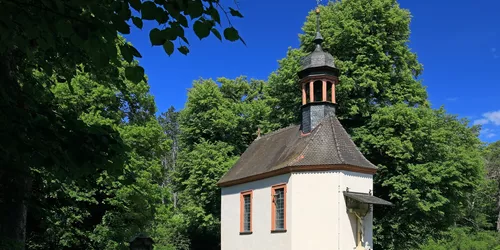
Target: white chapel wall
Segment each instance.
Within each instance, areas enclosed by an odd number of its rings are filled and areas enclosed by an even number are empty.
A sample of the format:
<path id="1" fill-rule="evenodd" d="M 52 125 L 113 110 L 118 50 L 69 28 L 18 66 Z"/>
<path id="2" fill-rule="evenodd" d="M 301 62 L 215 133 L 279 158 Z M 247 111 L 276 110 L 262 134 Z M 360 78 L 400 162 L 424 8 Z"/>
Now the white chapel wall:
<path id="1" fill-rule="evenodd" d="M 293 173 L 291 178 L 292 182 L 290 195 L 293 197 L 291 207 L 292 213 L 291 222 L 293 226 L 291 231 L 292 243 L 292 250 L 302 250 L 306 249 L 323 250 L 333 250 L 338 249 L 338 229 L 337 225 L 339 221 L 337 216 L 338 212 L 339 171 L 312 171 L 310 172 L 301 172 Z"/>
<path id="2" fill-rule="evenodd" d="M 353 249 L 356 242 L 356 216 L 347 212 L 345 200 L 340 203 L 339 211 L 341 228 L 346 228 L 342 230 L 341 229 L 339 237 L 341 240 L 339 249 Z M 373 190 L 373 176 L 370 174 L 365 174 L 347 171 L 341 171 L 342 175 L 341 182 L 341 194 L 349 186 L 349 191 L 367 193 L 371 190 Z M 364 219 L 364 232 L 366 232 L 363 245 L 366 246 L 373 247 L 373 238 L 372 234 L 373 222 L 372 211 Z"/>
<path id="3" fill-rule="evenodd" d="M 290 206 L 291 201 L 290 190 L 291 183 L 290 174 L 286 174 L 265 179 L 233 186 L 222 188 L 221 207 L 221 250 L 291 250 L 290 239 L 290 232 L 291 224 L 290 217 L 292 213 Z M 287 209 L 286 214 L 287 218 L 287 232 L 283 233 L 271 233 L 271 186 L 281 183 L 287 183 Z M 240 192 L 248 190 L 253 190 L 252 223 L 253 223 L 252 234 L 248 235 L 240 235 Z"/>
<path id="4" fill-rule="evenodd" d="M 302 250 L 306 249 L 323 250 L 345 250 L 354 249 L 356 241 L 356 216 L 347 213 L 343 192 L 348 186 L 350 191 L 368 193 L 373 187 L 372 175 L 345 171 L 313 171 L 309 172 L 299 172 L 278 176 L 243 184 L 222 188 L 221 211 L 221 250 L 251 250 L 255 249 L 264 250 Z M 287 183 L 287 213 L 287 233 L 271 233 L 271 186 L 281 183 Z M 240 191 L 253 190 L 252 222 L 253 224 L 252 235 L 240 235 Z M 372 212 L 364 220 L 365 243 L 372 248 Z"/>

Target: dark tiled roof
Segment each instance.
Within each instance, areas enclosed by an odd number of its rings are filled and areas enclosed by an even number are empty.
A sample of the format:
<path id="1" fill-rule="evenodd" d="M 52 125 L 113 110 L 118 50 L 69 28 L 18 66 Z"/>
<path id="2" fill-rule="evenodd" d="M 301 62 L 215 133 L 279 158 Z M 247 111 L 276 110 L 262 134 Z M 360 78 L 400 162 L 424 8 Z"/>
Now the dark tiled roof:
<path id="1" fill-rule="evenodd" d="M 288 167 L 292 167 L 322 165 L 347 165 L 370 169 L 377 169 L 377 167 L 371 163 L 363 156 L 335 116 L 329 116 L 324 119 L 309 135 L 301 135 L 300 126 L 298 125 L 292 126 L 278 130 L 255 140 L 241 156 L 234 166 L 220 179 L 219 184 L 258 175 Z"/>
<path id="2" fill-rule="evenodd" d="M 336 68 L 335 65 L 333 56 L 329 53 L 323 51 L 320 45 L 317 45 L 314 51 L 301 59 L 300 62 L 301 66 L 301 70 L 309 69 L 310 68 L 323 67 L 327 67 Z"/>

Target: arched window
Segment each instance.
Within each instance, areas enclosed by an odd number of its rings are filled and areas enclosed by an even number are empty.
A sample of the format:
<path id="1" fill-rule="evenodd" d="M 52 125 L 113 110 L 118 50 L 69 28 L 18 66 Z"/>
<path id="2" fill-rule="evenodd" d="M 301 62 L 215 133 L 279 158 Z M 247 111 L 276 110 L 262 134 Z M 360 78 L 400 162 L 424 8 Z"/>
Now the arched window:
<path id="1" fill-rule="evenodd" d="M 306 102 L 304 103 L 308 103 L 311 102 L 310 97 L 310 90 L 309 83 L 304 83 L 303 86 L 304 91 L 305 89 L 306 95 Z"/>
<path id="2" fill-rule="evenodd" d="M 327 84 L 327 96 L 326 96 L 328 101 L 333 102 L 332 95 L 333 87 L 333 83 L 328 81 Z"/>
<path id="3" fill-rule="evenodd" d="M 318 101 L 322 101 L 322 81 L 315 81 L 313 87 L 314 85 L 314 100 L 312 100 L 316 102 Z"/>

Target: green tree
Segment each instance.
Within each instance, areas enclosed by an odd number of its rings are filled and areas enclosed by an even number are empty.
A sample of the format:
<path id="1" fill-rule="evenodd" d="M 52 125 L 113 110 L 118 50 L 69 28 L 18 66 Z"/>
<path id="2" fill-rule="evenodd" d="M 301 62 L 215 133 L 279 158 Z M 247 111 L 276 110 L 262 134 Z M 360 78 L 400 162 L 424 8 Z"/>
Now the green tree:
<path id="1" fill-rule="evenodd" d="M 236 161 L 238 157 L 233 155 L 234 148 L 224 142 L 211 142 L 201 139 L 201 141 L 193 146 L 192 150 L 182 152 L 179 159 L 178 165 L 180 166 L 177 173 L 178 179 L 178 183 L 177 187 L 180 192 L 180 198 L 179 202 L 183 214 L 188 217 L 188 225 L 187 232 L 190 239 L 192 249 L 220 249 L 220 189 L 217 185 L 218 180 L 223 176 Z"/>
<path id="2" fill-rule="evenodd" d="M 194 82 L 193 87 L 189 91 L 185 109 L 181 111 L 179 123 L 181 132 L 180 141 L 181 148 L 175 173 L 176 179 L 176 187 L 179 194 L 179 208 L 187 220 L 188 227 L 186 233 L 190 240 L 192 249 L 218 249 L 220 242 L 220 190 L 216 183 L 222 176 L 235 162 L 239 156 L 258 135 L 259 128 L 264 133 L 277 127 L 277 124 L 271 123 L 269 117 L 271 109 L 268 103 L 270 99 L 267 95 L 265 82 L 257 80 L 249 80 L 245 77 L 239 77 L 235 79 L 220 78 L 216 81 L 200 79 Z"/>
<path id="3" fill-rule="evenodd" d="M 498 141 L 488 145 L 484 150 L 484 154 L 486 170 L 488 174 L 488 178 L 492 181 L 496 188 L 495 197 L 492 199 L 496 201 L 496 230 L 500 233 L 500 141 Z"/>
<path id="4" fill-rule="evenodd" d="M 345 123 L 350 122 L 349 127 L 363 125 L 378 108 L 398 103 L 406 103 L 411 106 L 418 105 L 427 105 L 427 94 L 417 77 L 422 73 L 422 66 L 417 60 L 417 56 L 408 48 L 410 15 L 409 11 L 400 8 L 395 0 L 347 0 L 345 1 L 331 2 L 326 6 L 320 6 L 320 30 L 324 38 L 323 49 L 329 52 L 334 56 L 336 65 L 341 71 L 340 82 L 337 87 L 338 115 Z M 299 35 L 301 44 L 300 49 L 289 49 L 286 57 L 280 61 L 280 67 L 269 78 L 269 93 L 275 100 L 275 114 L 271 117 L 276 117 L 281 126 L 286 126 L 292 123 L 297 123 L 300 116 L 299 112 L 301 104 L 297 73 L 300 69 L 299 58 L 313 50 L 313 40 L 315 33 L 315 14 L 311 11 L 303 27 L 304 34 Z"/>
<path id="5" fill-rule="evenodd" d="M 31 168 L 45 168 L 49 171 L 70 172 L 85 165 L 91 170 L 108 169 L 111 161 L 121 167 L 119 158 L 122 154 L 118 133 L 105 126 L 91 126 L 79 121 L 78 115 L 73 112 L 59 113 L 50 89 L 56 81 L 40 81 L 32 77 L 33 70 L 38 70 L 49 76 L 56 75 L 57 81 L 66 82 L 71 90 L 71 78 L 80 71 L 86 72 L 126 93 L 125 77 L 136 83 L 144 79 L 144 69 L 132 61 L 142 55 L 129 43 L 116 43 L 120 34 L 130 34 L 130 23 L 142 29 L 144 20 L 155 20 L 161 28 L 152 28 L 148 34 L 152 45 L 162 46 L 167 54 L 172 54 L 175 48 L 173 41 L 179 41 L 178 51 L 184 54 L 189 52 L 187 39 L 184 34 L 189 25 L 187 17 L 191 19 L 193 31 L 201 39 L 213 33 L 217 38 L 232 41 L 242 40 L 238 32 L 231 24 L 221 32 L 217 28 L 221 21 L 219 11 L 234 17 L 243 17 L 236 9 L 223 7 L 219 1 L 152 1 L 130 0 L 91 1 L 71 0 L 67 1 L 57 0 L 8 0 L 0 2 L 0 73 L 3 87 L 0 91 L 0 119 L 2 131 L 0 182 L 2 186 L 0 197 L 0 234 L 3 242 L 10 242 L 23 248 L 25 239 L 27 207 L 32 185 Z M 118 71 L 119 66 L 124 66 L 124 76 Z M 74 141 L 81 142 L 73 146 Z M 91 151 L 87 153 L 82 147 Z"/>
<path id="6" fill-rule="evenodd" d="M 162 164 L 164 171 L 164 175 L 165 177 L 162 186 L 170 188 L 171 195 L 174 208 L 177 208 L 178 194 L 171 188 L 173 184 L 173 179 L 172 175 L 175 173 L 177 164 L 177 158 L 180 150 L 179 145 L 180 128 L 179 127 L 179 112 L 175 111 L 175 109 L 172 105 L 167 111 L 162 113 L 158 118 L 159 122 L 162 127 L 163 131 L 167 138 L 171 140 L 172 144 L 170 148 L 162 157 Z M 162 203 L 167 203 L 164 199 Z"/>
<path id="7" fill-rule="evenodd" d="M 320 6 L 320 30 L 325 40 L 322 47 L 334 56 L 336 65 L 341 71 L 340 81 L 336 90 L 338 104 L 337 115 L 368 159 L 380 167 L 375 179 L 375 193 L 395 203 L 393 208 L 379 208 L 375 210 L 375 234 L 377 247 L 384 249 L 405 248 L 414 249 L 422 239 L 446 230 L 453 225 L 464 221 L 464 215 L 473 211 L 466 204 L 482 182 L 483 174 L 481 157 L 479 153 L 480 142 L 477 138 L 477 128 L 469 128 L 466 122 L 448 114 L 442 109 L 434 111 L 429 108 L 426 91 L 418 78 L 423 69 L 416 56 L 408 46 L 410 31 L 409 25 L 411 17 L 409 11 L 400 8 L 395 0 L 347 0 L 330 3 L 326 6 Z M 313 50 L 313 38 L 315 34 L 315 14 L 311 11 L 303 27 L 304 34 L 299 35 L 301 44 L 299 49 L 288 49 L 287 57 L 281 60 L 278 69 L 269 76 L 269 90 L 273 112 L 270 118 L 282 126 L 299 122 L 301 98 L 297 73 L 300 69 L 299 59 Z M 487 222 L 482 214 L 475 214 L 474 223 Z"/>
<path id="8" fill-rule="evenodd" d="M 35 169 L 35 193 L 34 200 L 41 204 L 34 207 L 30 225 L 37 226 L 29 230 L 27 246 L 31 249 L 124 249 L 129 238 L 138 232 L 153 232 L 155 227 L 154 218 L 161 217 L 160 213 L 168 213 L 172 203 L 165 204 L 161 202 L 162 198 L 169 195 L 162 186 L 163 176 L 160 156 L 170 149 L 171 141 L 164 134 L 161 126 L 155 118 L 155 106 L 153 97 L 149 93 L 149 88 L 146 82 L 134 83 L 126 81 L 128 91 L 124 93 L 115 88 L 96 82 L 89 73 L 80 72 L 71 80 L 72 91 L 66 83 L 58 83 L 53 86 L 52 91 L 60 109 L 77 113 L 82 121 L 88 125 L 107 125 L 118 131 L 126 147 L 126 162 L 118 169 L 117 174 L 112 174 L 108 169 L 89 173 L 83 182 L 76 182 L 61 176 L 56 176 L 42 168 Z M 123 68 L 119 71 L 124 74 Z"/>
<path id="9" fill-rule="evenodd" d="M 454 116 L 447 114 L 443 108 L 435 110 L 425 107 L 413 108 L 403 104 L 380 108 L 365 126 L 355 129 L 354 136 L 363 152 L 379 169 L 375 178 L 375 193 L 390 200 L 396 205 L 392 208 L 375 209 L 376 227 L 374 234 L 379 248 L 390 249 L 402 248 L 409 249 L 416 247 L 426 237 L 437 235 L 459 222 L 465 213 L 467 200 L 484 178 L 483 163 L 480 151 L 481 142 L 478 138 L 478 127 L 467 127 L 467 119 L 459 120 Z"/>
<path id="10" fill-rule="evenodd" d="M 194 82 L 193 87 L 189 92 L 185 108 L 181 113 L 181 124 L 180 128 L 182 133 L 181 138 L 183 143 L 188 149 L 203 139 L 211 142 L 222 141 L 227 143 L 234 147 L 235 154 L 241 154 L 246 148 L 257 136 L 257 132 L 260 127 L 262 134 L 277 127 L 277 124 L 270 122 L 269 116 L 271 112 L 271 107 L 267 104 L 270 100 L 265 91 L 266 86 L 265 82 L 257 80 L 252 80 L 248 81 L 244 76 L 234 79 L 221 78 L 217 79 L 221 86 L 211 79 L 207 80 L 198 80 Z"/>
<path id="11" fill-rule="evenodd" d="M 443 238 L 437 240 L 433 239 L 429 240 L 424 244 L 423 243 L 420 247 L 421 250 L 459 250 L 463 249 L 472 250 L 500 250 L 500 238 L 497 232 L 487 231 L 476 232 L 468 228 L 454 228 L 448 232 L 446 232 Z"/>

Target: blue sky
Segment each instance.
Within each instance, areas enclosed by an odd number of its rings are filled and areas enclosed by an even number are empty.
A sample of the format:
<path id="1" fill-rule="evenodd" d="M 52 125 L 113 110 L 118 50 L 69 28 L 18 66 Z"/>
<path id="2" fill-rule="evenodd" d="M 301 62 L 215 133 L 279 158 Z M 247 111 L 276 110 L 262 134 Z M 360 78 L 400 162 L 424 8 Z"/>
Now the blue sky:
<path id="1" fill-rule="evenodd" d="M 443 0 L 439 1 L 421 0 L 399 0 L 400 5 L 412 12 L 410 47 L 418 56 L 419 61 L 424 65 L 424 72 L 421 78 L 428 91 L 432 106 L 436 108 L 444 105 L 449 113 L 469 118 L 472 124 L 482 124 L 483 128 L 480 139 L 490 142 L 500 139 L 500 14 L 500 1 L 496 0 Z M 148 76 L 150 86 L 160 112 L 166 111 L 171 104 L 178 109 L 183 109 L 188 90 L 195 79 L 224 77 L 232 78 L 242 75 L 252 78 L 266 80 L 271 72 L 277 69 L 278 65 L 277 61 L 285 56 L 288 47 L 299 47 L 298 37 L 307 14 L 316 4 L 316 0 L 238 0 L 238 5 L 245 18 L 241 19 L 232 18 L 232 22 L 246 41 L 247 47 L 240 43 L 221 42 L 212 36 L 201 41 L 191 32 L 187 34 L 190 44 L 190 52 L 187 57 L 177 52 L 170 57 L 166 55 L 161 47 L 152 47 L 149 41 L 148 32 L 156 23 L 146 23 L 142 31 L 133 28 L 132 35 L 126 37 L 141 53 L 143 57 L 140 61 Z"/>

